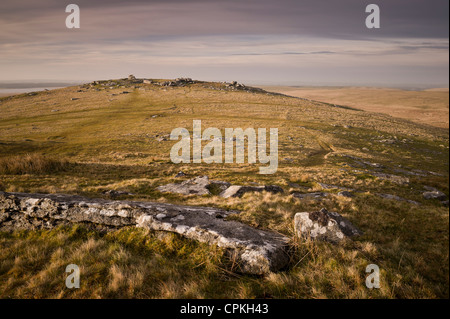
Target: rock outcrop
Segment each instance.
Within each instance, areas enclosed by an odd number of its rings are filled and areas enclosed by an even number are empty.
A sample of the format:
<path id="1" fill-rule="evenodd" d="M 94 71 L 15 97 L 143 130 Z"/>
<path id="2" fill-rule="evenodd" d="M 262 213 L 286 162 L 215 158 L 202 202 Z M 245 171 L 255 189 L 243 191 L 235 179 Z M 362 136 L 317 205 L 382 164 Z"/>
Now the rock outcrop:
<path id="1" fill-rule="evenodd" d="M 50 229 L 58 225 L 74 223 L 88 223 L 111 228 L 117 228 L 125 226 L 134 226 L 141 227 L 154 231 L 165 231 L 177 233 L 185 237 L 225 248 L 227 252 L 236 258 L 241 272 L 252 274 L 264 274 L 270 271 L 276 271 L 286 266 L 289 261 L 286 249 L 288 238 L 273 232 L 259 230 L 235 221 L 226 221 L 225 217 L 239 212 L 207 207 L 184 206 L 161 203 L 130 201 L 118 201 L 99 199 L 90 199 L 72 195 L 8 193 L 0 192 L 0 230 L 7 231 L 18 229 Z"/>
<path id="2" fill-rule="evenodd" d="M 242 197 L 245 193 L 252 192 L 260 192 L 265 191 L 273 193 L 283 193 L 283 189 L 280 187 L 275 185 L 259 186 L 248 186 L 232 185 L 227 182 L 214 180 L 210 180 L 207 176 L 198 176 L 198 177 L 184 181 L 180 183 L 173 183 L 157 187 L 157 191 L 175 193 L 186 195 L 196 194 L 197 195 L 218 195 L 224 198 L 237 197 Z M 182 177 L 183 175 L 178 175 L 175 177 Z"/>
<path id="3" fill-rule="evenodd" d="M 226 182 L 219 181 L 209 180 L 208 176 L 198 176 L 198 177 L 184 181 L 180 183 L 173 183 L 157 187 L 157 190 L 164 192 L 174 193 L 186 195 L 189 195 L 193 194 L 198 195 L 210 195 L 212 187 L 217 187 L 221 190 L 224 190 L 230 186 L 230 184 Z"/>
<path id="4" fill-rule="evenodd" d="M 303 199 L 307 199 L 320 200 L 325 197 L 329 195 L 328 194 L 323 192 L 315 192 L 307 193 L 294 192 L 290 193 L 296 198 L 303 200 Z"/>
<path id="5" fill-rule="evenodd" d="M 334 243 L 338 243 L 345 239 L 362 234 L 362 232 L 354 226 L 346 219 L 336 212 L 329 212 L 325 209 L 321 209 L 320 211 L 314 212 L 307 212 L 297 213 L 294 218 L 294 226 L 296 234 L 300 237 L 326 241 Z"/>
<path id="6" fill-rule="evenodd" d="M 432 191 L 425 192 L 423 193 L 423 197 L 428 200 L 436 199 L 442 201 L 446 200 L 447 197 L 443 192 L 436 190 Z"/>
<path id="7" fill-rule="evenodd" d="M 232 185 L 226 189 L 221 193 L 218 195 L 224 198 L 237 197 L 242 197 L 245 193 L 252 192 L 260 192 L 264 191 L 276 194 L 277 193 L 283 193 L 283 189 L 281 187 L 273 185 L 263 186 L 246 186 Z"/>
<path id="8" fill-rule="evenodd" d="M 417 205 L 421 205 L 420 204 L 419 202 L 407 199 L 405 199 L 396 195 L 387 194 L 383 194 L 381 193 L 377 195 L 383 198 L 398 201 L 402 201 L 407 202 L 411 204 Z"/>

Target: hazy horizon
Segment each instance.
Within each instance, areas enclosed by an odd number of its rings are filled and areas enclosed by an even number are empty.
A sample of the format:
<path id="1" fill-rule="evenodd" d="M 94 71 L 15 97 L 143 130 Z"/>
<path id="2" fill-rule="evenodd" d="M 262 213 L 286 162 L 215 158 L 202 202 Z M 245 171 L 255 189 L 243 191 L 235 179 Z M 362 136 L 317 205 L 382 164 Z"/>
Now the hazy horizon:
<path id="1" fill-rule="evenodd" d="M 308 87 L 313 88 L 317 87 L 330 88 L 348 88 L 353 87 L 366 88 L 381 88 L 407 90 L 447 89 L 449 89 L 449 85 L 441 85 L 443 86 L 429 84 L 427 85 L 411 85 L 401 84 L 388 86 L 382 83 L 368 85 L 358 84 L 359 85 L 340 83 L 322 83 L 315 85 L 314 83 L 288 82 L 287 83 L 262 81 L 258 82 L 248 81 L 242 84 L 253 86 L 266 86 L 293 87 L 304 88 Z M 7 90 L 23 90 L 23 92 L 32 92 L 25 89 L 49 89 L 73 86 L 88 83 L 93 81 L 112 80 L 114 79 L 100 78 L 95 79 L 91 79 L 83 81 L 65 80 L 33 79 L 29 80 L 5 81 L 0 81 L 0 93 L 11 93 Z M 212 82 L 225 82 L 222 80 L 209 80 Z M 155 79 L 155 77 L 141 77 L 147 79 Z M 201 81 L 207 81 L 203 79 L 194 79 Z M 163 77 L 164 79 L 169 78 Z"/>

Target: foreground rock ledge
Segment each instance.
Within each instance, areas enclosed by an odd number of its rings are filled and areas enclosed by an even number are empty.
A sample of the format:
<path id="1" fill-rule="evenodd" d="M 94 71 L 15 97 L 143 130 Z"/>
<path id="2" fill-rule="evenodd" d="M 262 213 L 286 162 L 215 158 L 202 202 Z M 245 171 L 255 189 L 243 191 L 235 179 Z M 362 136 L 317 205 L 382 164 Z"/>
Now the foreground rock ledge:
<path id="1" fill-rule="evenodd" d="M 186 237 L 210 244 L 214 244 L 224 248 L 237 259 L 241 272 L 258 275 L 279 270 L 287 265 L 289 258 L 286 252 L 288 238 L 273 232 L 259 230 L 235 221 L 224 221 L 225 217 L 239 212 L 206 207 L 185 206 L 161 203 L 130 201 L 117 201 L 98 199 L 90 199 L 72 195 L 11 193 L 0 192 L 0 230 L 52 228 L 62 224 L 85 222 L 112 227 L 120 227 L 133 225 L 151 230 L 172 232 L 180 234 Z"/>

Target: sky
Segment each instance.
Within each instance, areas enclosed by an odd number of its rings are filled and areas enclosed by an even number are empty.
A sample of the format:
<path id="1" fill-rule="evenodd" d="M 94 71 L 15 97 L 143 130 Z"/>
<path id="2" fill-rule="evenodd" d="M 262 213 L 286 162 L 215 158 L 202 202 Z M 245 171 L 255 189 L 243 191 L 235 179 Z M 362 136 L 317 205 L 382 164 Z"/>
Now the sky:
<path id="1" fill-rule="evenodd" d="M 87 81 L 127 77 L 130 73 L 140 78 L 165 78 L 190 77 L 199 80 L 224 81 L 236 81 L 246 84 L 291 85 L 336 85 L 402 87 L 448 87 L 449 67 L 449 0 L 241 0 L 131 0 L 127 1 L 73 0 L 66 2 L 59 0 L 1 0 L 0 5 L 0 82 L 45 80 L 58 81 Z M 66 6 L 72 2 L 80 7 L 81 20 L 80 29 L 66 29 Z M 365 24 L 367 4 L 376 3 L 380 8 L 381 25 L 380 29 L 368 29 Z"/>

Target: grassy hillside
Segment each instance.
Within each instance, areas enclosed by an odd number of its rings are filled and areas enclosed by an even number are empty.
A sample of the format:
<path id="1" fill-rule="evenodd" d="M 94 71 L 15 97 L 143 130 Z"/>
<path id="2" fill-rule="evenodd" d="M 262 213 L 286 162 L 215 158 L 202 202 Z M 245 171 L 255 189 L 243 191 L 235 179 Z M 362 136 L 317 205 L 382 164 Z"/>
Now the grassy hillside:
<path id="1" fill-rule="evenodd" d="M 423 199 L 424 186 L 437 188 L 448 196 L 449 130 L 414 123 L 385 115 L 249 89 L 232 89 L 221 83 L 200 82 L 180 87 L 165 87 L 153 84 L 130 84 L 116 80 L 114 86 L 106 81 L 95 84 L 0 98 L 0 190 L 8 191 L 80 194 L 93 197 L 107 197 L 103 193 L 108 190 L 119 190 L 134 193 L 120 198 L 214 206 L 241 210 L 242 214 L 234 218 L 253 226 L 280 232 L 292 238 L 292 260 L 289 269 L 263 277 L 245 276 L 233 273 L 233 261 L 226 259 L 220 249 L 201 245 L 174 235 L 161 236 L 130 228 L 103 234 L 82 226 L 45 231 L 27 231 L 0 234 L 0 297 L 47 297 L 258 298 L 435 298 L 448 297 L 449 277 L 449 210 L 438 201 Z M 175 142 L 167 138 L 175 127 L 185 127 L 191 132 L 193 119 L 202 121 L 202 127 L 233 128 L 279 128 L 279 169 L 274 175 L 258 175 L 259 164 L 172 164 L 168 153 Z M 364 235 L 343 246 L 299 241 L 294 236 L 292 221 L 295 213 L 323 208 L 339 212 L 364 231 Z M 265 193 L 247 194 L 241 199 L 224 199 L 217 196 L 185 196 L 157 192 L 157 186 L 182 180 L 173 177 L 180 170 L 187 174 L 185 179 L 202 175 L 236 184 L 276 184 L 286 189 L 284 196 Z M 82 288 L 75 291 L 64 288 L 65 266 L 72 261 L 82 266 Z M 381 289 L 372 291 L 365 287 L 365 267 L 371 263 L 378 264 L 382 272 Z M 298 200 L 288 193 L 292 191 L 304 192 L 322 189 L 331 195 L 321 200 Z M 355 189 L 355 198 L 337 197 L 338 187 Z M 400 196 L 404 201 L 383 198 L 379 193 Z"/>

